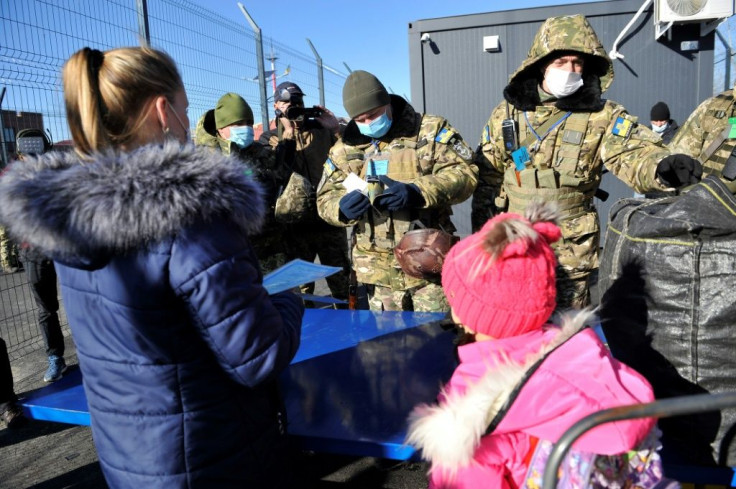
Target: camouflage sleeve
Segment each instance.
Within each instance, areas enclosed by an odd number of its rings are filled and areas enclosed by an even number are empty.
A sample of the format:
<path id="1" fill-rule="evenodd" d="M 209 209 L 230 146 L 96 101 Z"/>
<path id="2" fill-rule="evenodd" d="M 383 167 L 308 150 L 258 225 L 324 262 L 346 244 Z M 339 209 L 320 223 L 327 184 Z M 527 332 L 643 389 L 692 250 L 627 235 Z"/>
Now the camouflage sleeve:
<path id="1" fill-rule="evenodd" d="M 611 112 L 610 122 L 603 135 L 599 154 L 602 162 L 612 173 L 636 191 L 642 193 L 654 190 L 666 189 L 658 183 L 655 175 L 657 164 L 664 158 L 670 154 L 669 150 L 663 145 L 658 135 L 645 126 L 636 123 L 636 118 L 628 114 L 624 107 L 608 101 L 604 110 Z"/>
<path id="2" fill-rule="evenodd" d="M 319 216 L 328 223 L 335 226 L 346 227 L 354 224 L 358 221 L 345 222 L 340 220 L 339 201 L 346 194 L 346 190 L 343 183 L 349 172 L 342 141 L 340 139 L 331 149 L 328 155 L 328 158 L 324 165 L 323 176 L 317 191 L 317 208 Z"/>
<path id="3" fill-rule="evenodd" d="M 503 143 L 499 129 L 494 121 L 497 117 L 498 107 L 494 112 L 483 130 L 479 144 L 474 155 L 474 161 L 478 169 L 478 183 L 473 195 L 471 210 L 471 223 L 473 232 L 479 230 L 486 221 L 499 212 L 495 200 L 499 196 L 502 183 L 505 163 L 503 153 Z"/>
<path id="4" fill-rule="evenodd" d="M 425 208 L 452 205 L 462 202 L 470 197 L 477 183 L 477 168 L 472 160 L 472 152 L 460 135 L 447 121 L 439 117 L 425 116 L 422 122 L 422 131 L 426 131 L 419 139 L 425 138 L 429 140 L 434 140 L 434 150 L 431 156 L 433 164 L 431 174 L 422 176 L 413 182 L 421 191 L 426 203 Z"/>
<path id="5" fill-rule="evenodd" d="M 702 124 L 714 98 L 710 98 L 700 104 L 677 131 L 674 137 L 668 145 L 669 148 L 672 153 L 684 153 L 694 158 L 698 158 L 704 149 L 705 141 L 708 135 L 707 131 L 703 128 Z M 727 122 L 727 118 L 723 118 L 724 122 Z M 717 130 L 721 131 L 723 126 Z"/>

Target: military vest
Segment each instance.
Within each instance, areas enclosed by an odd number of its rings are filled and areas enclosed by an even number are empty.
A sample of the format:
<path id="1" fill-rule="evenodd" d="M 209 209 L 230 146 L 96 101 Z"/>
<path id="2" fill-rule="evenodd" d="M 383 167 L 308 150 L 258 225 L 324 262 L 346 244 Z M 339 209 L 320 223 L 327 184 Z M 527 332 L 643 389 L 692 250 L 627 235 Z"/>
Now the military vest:
<path id="1" fill-rule="evenodd" d="M 726 161 L 736 147 L 736 138 L 723 138 L 721 134 L 725 128 L 730 127 L 727 119 L 736 116 L 736 104 L 733 97 L 733 90 L 729 90 L 714 97 L 705 112 L 700 123 L 705 136 L 703 143 L 703 148 L 700 155 L 695 155 L 703 165 L 705 174 L 715 174 L 720 176 Z M 713 145 L 717 147 L 708 149 Z M 719 139 L 723 139 L 719 144 Z"/>
<path id="2" fill-rule="evenodd" d="M 451 211 L 447 209 L 413 209 L 379 213 L 372 208 L 357 225 L 358 233 L 354 258 L 356 273 L 360 281 L 389 287 L 395 290 L 404 290 L 426 284 L 425 280 L 413 278 L 404 274 L 393 254 L 393 249 L 404 234 L 410 230 L 413 221 L 418 220 L 427 227 L 441 227 L 448 232 L 454 232 L 449 216 Z M 396 138 L 387 143 L 378 141 L 376 145 L 372 144 L 365 146 L 346 146 L 346 158 L 349 170 L 364 179 L 369 168 L 364 163 L 367 157 L 378 152 L 390 154 L 386 175 L 394 180 L 406 183 L 411 182 L 421 176 L 432 174 L 435 163 L 434 156 L 436 144 L 449 144 L 456 133 L 449 130 L 440 132 L 436 138 L 432 136 L 444 121 L 440 116 L 424 115 L 420 129 L 416 135 Z"/>
<path id="3" fill-rule="evenodd" d="M 547 134 L 534 134 L 522 111 L 514 111 L 519 130 L 519 140 L 527 145 L 531 157 L 525 169 L 517 172 L 510 152 L 505 153 L 506 165 L 502 194 L 496 202 L 497 206 L 508 211 L 523 214 L 524 210 L 531 201 L 555 201 L 564 219 L 571 219 L 591 211 L 593 198 L 600 179 L 600 165 L 596 164 L 597 149 L 600 144 L 601 137 L 591 138 L 588 131 L 592 114 L 588 112 L 564 114 L 557 109 L 550 107 L 549 117 L 560 117 L 559 127 L 555 127 Z"/>

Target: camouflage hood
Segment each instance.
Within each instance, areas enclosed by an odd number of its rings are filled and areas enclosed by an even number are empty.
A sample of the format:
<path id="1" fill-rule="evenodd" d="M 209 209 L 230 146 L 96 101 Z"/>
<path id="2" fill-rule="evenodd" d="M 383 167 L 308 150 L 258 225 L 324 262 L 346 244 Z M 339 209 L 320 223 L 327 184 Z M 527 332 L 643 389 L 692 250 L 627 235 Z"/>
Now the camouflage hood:
<path id="1" fill-rule="evenodd" d="M 528 54 L 527 58 L 511 76 L 508 84 L 504 91 L 505 99 L 520 110 L 532 110 L 541 104 L 538 91 L 543 78 L 542 66 L 550 59 L 569 52 L 581 53 L 585 55 L 585 62 L 583 74 L 584 86 L 574 94 L 556 101 L 555 105 L 562 110 L 581 111 L 599 110 L 602 106 L 601 94 L 610 86 L 613 80 L 613 65 L 600 40 L 583 14 L 548 18 L 542 25 L 536 35 Z"/>
<path id="2" fill-rule="evenodd" d="M 224 155 L 230 155 L 232 142 L 221 138 L 217 134 L 214 116 L 214 109 L 210 109 L 198 121 L 195 131 L 195 141 L 197 146 L 204 146 L 220 150 Z"/>

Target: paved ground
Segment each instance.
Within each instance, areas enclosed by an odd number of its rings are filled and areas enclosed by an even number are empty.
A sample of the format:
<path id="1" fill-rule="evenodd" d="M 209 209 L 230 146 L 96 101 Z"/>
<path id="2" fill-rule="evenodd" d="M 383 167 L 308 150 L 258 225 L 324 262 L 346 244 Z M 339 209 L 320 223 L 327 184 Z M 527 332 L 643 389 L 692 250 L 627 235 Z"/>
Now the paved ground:
<path id="1" fill-rule="evenodd" d="M 17 430 L 9 430 L 0 425 L 0 489 L 21 489 L 25 488 L 52 489 L 71 488 L 80 489 L 107 488 L 101 473 L 89 428 L 48 422 L 30 421 L 28 426 Z M 284 470 L 300 470 L 301 487 L 319 489 L 356 489 L 361 488 L 417 489 L 426 487 L 426 464 L 402 463 L 372 458 L 359 458 L 301 452 L 299 456 L 299 469 L 287 465 Z M 48 364 L 31 315 L 18 310 L 11 311 L 7 308 L 24 309 L 30 299 L 25 289 L 24 274 L 11 275 L 0 275 L 0 305 L 4 309 L 0 323 L 0 337 L 13 336 L 7 342 L 16 349 L 11 355 L 16 394 L 22 396 L 45 385 L 41 378 Z M 72 369 L 76 367 L 77 361 L 73 341 L 66 337 L 67 350 L 65 356 Z M 324 295 L 327 285 L 318 283 L 316 293 Z M 24 345 L 18 350 L 17 343 Z"/>

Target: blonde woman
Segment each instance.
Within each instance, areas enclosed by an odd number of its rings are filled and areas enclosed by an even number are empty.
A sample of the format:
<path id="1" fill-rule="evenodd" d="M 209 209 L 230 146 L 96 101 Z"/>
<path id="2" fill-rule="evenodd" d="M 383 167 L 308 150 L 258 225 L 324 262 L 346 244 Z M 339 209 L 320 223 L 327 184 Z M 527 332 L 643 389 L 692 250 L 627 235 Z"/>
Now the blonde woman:
<path id="1" fill-rule="evenodd" d="M 0 182 L 0 220 L 16 236 L 54 258 L 78 355 L 91 415 L 93 434 L 103 472 L 111 488 L 284 487 L 285 425 L 276 377 L 287 366 L 298 348 L 303 305 L 295 295 L 285 293 L 269 296 L 247 235 L 259 229 L 264 210 L 260 187 L 243 172 L 242 163 L 189 144 L 188 100 L 177 66 L 167 54 L 147 48 L 122 48 L 103 52 L 85 47 L 71 56 L 62 69 L 68 121 L 77 154 L 48 154 L 14 165 Z"/>

